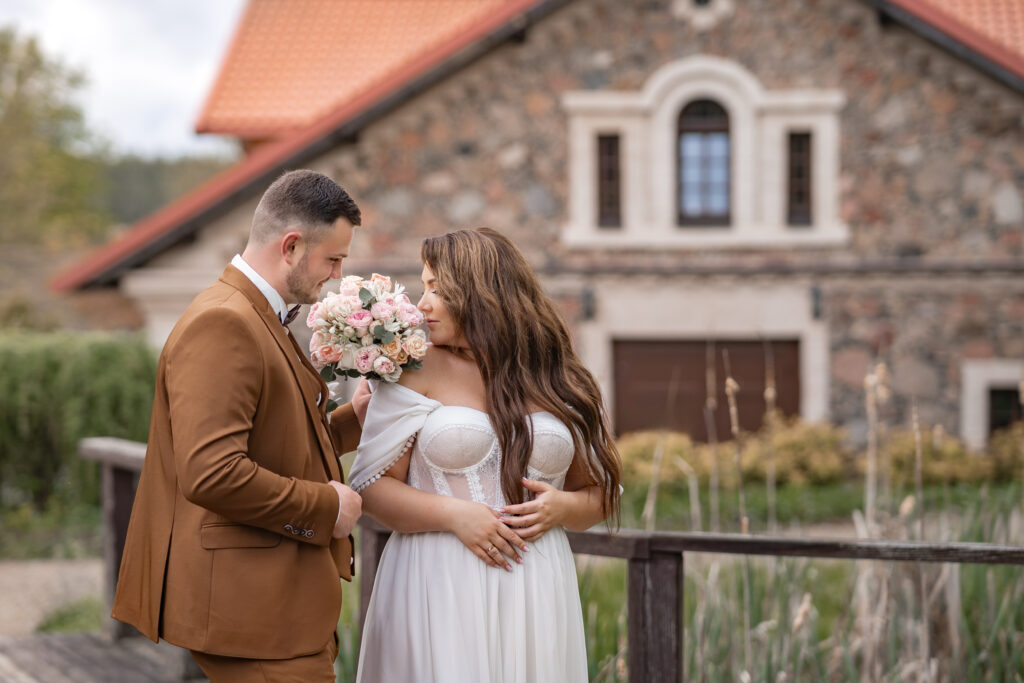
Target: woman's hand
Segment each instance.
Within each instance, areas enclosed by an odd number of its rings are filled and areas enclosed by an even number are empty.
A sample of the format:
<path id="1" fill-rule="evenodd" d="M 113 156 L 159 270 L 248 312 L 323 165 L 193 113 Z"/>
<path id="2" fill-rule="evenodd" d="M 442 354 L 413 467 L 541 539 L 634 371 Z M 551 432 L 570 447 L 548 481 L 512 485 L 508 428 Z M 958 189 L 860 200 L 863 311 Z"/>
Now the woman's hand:
<path id="1" fill-rule="evenodd" d="M 568 511 L 563 492 L 548 483 L 522 478 L 524 487 L 537 494 L 533 500 L 501 508 L 501 522 L 515 530 L 523 540 L 536 541 L 552 528 L 563 524 Z"/>
<path id="2" fill-rule="evenodd" d="M 506 557 L 521 564 L 522 560 L 516 548 L 525 553 L 528 549 L 523 539 L 499 520 L 500 514 L 485 505 L 474 502 L 452 498 L 448 501 L 452 508 L 450 515 L 450 531 L 456 535 L 463 544 L 488 565 L 503 568 L 509 571 L 513 570 Z"/>

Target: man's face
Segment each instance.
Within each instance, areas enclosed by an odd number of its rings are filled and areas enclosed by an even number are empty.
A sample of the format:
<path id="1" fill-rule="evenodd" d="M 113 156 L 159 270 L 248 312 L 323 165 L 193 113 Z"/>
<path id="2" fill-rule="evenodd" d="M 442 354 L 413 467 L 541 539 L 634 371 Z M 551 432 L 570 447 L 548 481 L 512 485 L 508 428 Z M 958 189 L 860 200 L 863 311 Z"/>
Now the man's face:
<path id="1" fill-rule="evenodd" d="M 353 227 L 346 218 L 340 217 L 318 243 L 310 247 L 308 241 L 303 241 L 304 250 L 298 261 L 288 273 L 286 277 L 287 292 L 285 297 L 289 303 L 311 304 L 319 300 L 321 290 L 328 280 L 340 278 L 342 273 L 342 260 L 348 256 L 353 234 Z"/>

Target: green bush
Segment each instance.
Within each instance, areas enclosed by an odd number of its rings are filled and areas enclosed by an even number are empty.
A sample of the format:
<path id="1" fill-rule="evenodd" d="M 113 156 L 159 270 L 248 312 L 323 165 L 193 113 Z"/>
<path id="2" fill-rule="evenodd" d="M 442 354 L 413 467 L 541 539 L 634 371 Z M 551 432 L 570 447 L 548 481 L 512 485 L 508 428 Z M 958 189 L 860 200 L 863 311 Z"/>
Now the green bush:
<path id="1" fill-rule="evenodd" d="M 852 456 L 844 444 L 845 434 L 840 428 L 826 424 L 812 424 L 796 419 L 779 419 L 772 430 L 765 429 L 743 436 L 741 460 L 745 483 L 765 482 L 767 475 L 769 456 L 774 453 L 776 481 L 779 485 L 797 485 L 837 483 L 847 478 L 852 469 Z M 653 454 L 660 445 L 663 455 L 659 480 L 666 485 L 685 485 L 686 475 L 678 460 L 683 460 L 692 468 L 702 487 L 707 485 L 717 458 L 722 486 L 727 489 L 736 488 L 735 447 L 732 442 L 720 443 L 716 449 L 706 444 L 695 444 L 686 434 L 663 431 L 644 431 L 626 435 L 617 442 L 623 462 L 623 478 L 626 486 L 646 486 L 650 480 L 653 467 Z"/>
<path id="2" fill-rule="evenodd" d="M 77 457 L 77 441 L 86 436 L 110 436 L 146 441 L 155 382 L 156 356 L 140 336 L 92 333 L 5 331 L 0 334 L 0 510 L 30 503 L 40 511 L 56 498 L 68 504 L 99 502 L 98 467 Z"/>

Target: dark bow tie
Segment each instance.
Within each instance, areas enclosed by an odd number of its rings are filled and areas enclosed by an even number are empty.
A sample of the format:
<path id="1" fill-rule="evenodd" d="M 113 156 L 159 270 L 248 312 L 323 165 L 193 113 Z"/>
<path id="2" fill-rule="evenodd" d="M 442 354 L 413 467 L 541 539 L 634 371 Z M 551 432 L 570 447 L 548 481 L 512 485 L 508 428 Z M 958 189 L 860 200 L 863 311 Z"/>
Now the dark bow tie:
<path id="1" fill-rule="evenodd" d="M 290 308 L 282 321 L 283 325 L 288 326 L 299 314 L 301 304 L 297 304 Z"/>

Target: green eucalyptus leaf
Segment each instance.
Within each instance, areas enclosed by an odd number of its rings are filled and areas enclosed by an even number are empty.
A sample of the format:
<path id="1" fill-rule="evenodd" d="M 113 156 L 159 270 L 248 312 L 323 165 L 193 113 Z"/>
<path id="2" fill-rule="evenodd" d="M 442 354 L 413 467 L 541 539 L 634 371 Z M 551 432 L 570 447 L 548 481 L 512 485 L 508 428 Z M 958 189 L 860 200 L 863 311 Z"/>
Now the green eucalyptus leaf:
<path id="1" fill-rule="evenodd" d="M 329 382 L 334 380 L 336 376 L 333 366 L 328 365 L 321 369 L 320 374 L 324 381 Z"/>
<path id="2" fill-rule="evenodd" d="M 373 301 L 374 303 L 374 296 L 372 292 L 366 287 L 361 288 L 359 293 L 359 297 L 364 306 L 370 306 Z"/>

